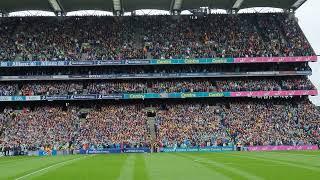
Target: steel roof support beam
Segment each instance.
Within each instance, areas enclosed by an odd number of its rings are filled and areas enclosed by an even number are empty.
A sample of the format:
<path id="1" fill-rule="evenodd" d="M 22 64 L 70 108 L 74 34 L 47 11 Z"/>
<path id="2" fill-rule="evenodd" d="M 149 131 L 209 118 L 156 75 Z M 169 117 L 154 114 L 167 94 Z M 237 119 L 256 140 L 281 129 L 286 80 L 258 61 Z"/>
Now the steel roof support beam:
<path id="1" fill-rule="evenodd" d="M 183 0 L 172 0 L 171 9 L 172 10 L 180 10 L 182 6 Z"/>
<path id="2" fill-rule="evenodd" d="M 120 11 L 121 9 L 121 4 L 120 0 L 113 0 L 113 6 L 115 11 Z"/>
<path id="3" fill-rule="evenodd" d="M 181 11 L 181 7 L 182 7 L 183 0 L 172 0 L 171 2 L 170 9 L 170 13 L 173 15 L 180 15 Z"/>
<path id="4" fill-rule="evenodd" d="M 52 8 L 55 13 L 62 13 L 63 11 L 63 9 L 61 5 L 58 1 L 59 0 L 48 0 L 48 1 Z"/>
<path id="5" fill-rule="evenodd" d="M 297 0 L 292 6 L 293 9 L 297 9 L 308 0 Z"/>
<path id="6" fill-rule="evenodd" d="M 232 8 L 235 9 L 239 9 L 244 1 L 245 0 L 237 0 L 234 4 Z"/>

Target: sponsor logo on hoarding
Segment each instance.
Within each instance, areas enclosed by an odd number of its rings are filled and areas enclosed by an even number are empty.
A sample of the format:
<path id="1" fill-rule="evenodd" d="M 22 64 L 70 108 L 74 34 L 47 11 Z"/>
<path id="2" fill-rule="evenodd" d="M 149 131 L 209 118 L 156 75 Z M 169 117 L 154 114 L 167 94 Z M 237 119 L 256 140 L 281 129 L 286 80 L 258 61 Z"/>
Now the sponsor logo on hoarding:
<path id="1" fill-rule="evenodd" d="M 289 150 L 287 151 L 296 150 L 318 150 L 318 146 L 314 145 L 305 145 L 303 146 L 255 146 L 247 147 L 249 151 L 280 151 Z"/>
<path id="2" fill-rule="evenodd" d="M 218 58 L 216 59 L 212 59 L 211 62 L 214 63 L 226 63 L 227 61 L 227 59 L 222 58 Z"/>
<path id="3" fill-rule="evenodd" d="M 160 93 L 160 98 L 168 98 L 168 93 Z"/>
<path id="4" fill-rule="evenodd" d="M 12 96 L 12 100 L 15 101 L 26 101 L 26 97 L 24 96 Z"/>
<path id="5" fill-rule="evenodd" d="M 129 98 L 132 99 L 144 99 L 145 97 L 145 95 L 141 94 L 129 94 Z"/>
<path id="6" fill-rule="evenodd" d="M 2 67 L 6 67 L 10 66 L 9 63 L 10 62 L 1 62 L 0 65 Z"/>
<path id="7" fill-rule="evenodd" d="M 209 93 L 208 96 L 211 97 L 223 97 L 224 95 L 224 93 Z"/>
<path id="8" fill-rule="evenodd" d="M 172 61 L 168 59 L 164 59 L 162 60 L 157 60 L 156 63 L 159 64 L 172 64 Z"/>
<path id="9" fill-rule="evenodd" d="M 122 61 L 118 60 L 120 61 L 98 61 L 98 63 L 96 64 L 103 65 L 107 65 L 118 64 L 122 64 Z"/>
<path id="10" fill-rule="evenodd" d="M 95 95 L 73 95 L 72 94 L 71 99 L 76 99 L 74 100 L 81 99 L 97 99 L 97 96 Z"/>
<path id="11" fill-rule="evenodd" d="M 99 99 L 122 99 L 122 95 L 99 95 Z"/>
<path id="12" fill-rule="evenodd" d="M 18 62 L 12 62 L 12 66 L 17 66 L 21 67 L 30 66 L 38 66 L 36 65 L 40 63 L 36 61 L 33 62 L 31 62 L 25 61 L 27 62 L 20 61 Z"/>
<path id="13" fill-rule="evenodd" d="M 200 60 L 198 59 L 186 59 L 185 62 L 187 64 L 196 64 L 200 63 Z"/>
<path id="14" fill-rule="evenodd" d="M 309 93 L 309 91 L 307 90 L 303 92 L 303 95 L 308 95 Z"/>
<path id="15" fill-rule="evenodd" d="M 12 101 L 12 97 L 10 96 L 0 96 L 0 101 Z"/>
<path id="16" fill-rule="evenodd" d="M 288 95 L 291 96 L 295 95 L 295 91 L 290 91 L 289 90 Z"/>
<path id="17" fill-rule="evenodd" d="M 181 93 L 181 98 L 192 98 L 197 97 L 197 95 L 193 93 Z"/>
<path id="18" fill-rule="evenodd" d="M 26 96 L 26 101 L 37 101 L 41 100 L 41 96 Z"/>
<path id="19" fill-rule="evenodd" d="M 148 64 L 151 62 L 148 60 L 127 60 L 126 59 L 125 64 Z"/>
<path id="20" fill-rule="evenodd" d="M 61 96 L 57 95 L 59 96 L 43 96 L 43 99 L 51 101 L 49 100 L 67 100 L 68 98 L 68 96 L 64 96 L 60 95 Z"/>
<path id="21" fill-rule="evenodd" d="M 72 65 L 93 65 L 94 63 L 94 61 L 73 61 L 69 63 Z"/>

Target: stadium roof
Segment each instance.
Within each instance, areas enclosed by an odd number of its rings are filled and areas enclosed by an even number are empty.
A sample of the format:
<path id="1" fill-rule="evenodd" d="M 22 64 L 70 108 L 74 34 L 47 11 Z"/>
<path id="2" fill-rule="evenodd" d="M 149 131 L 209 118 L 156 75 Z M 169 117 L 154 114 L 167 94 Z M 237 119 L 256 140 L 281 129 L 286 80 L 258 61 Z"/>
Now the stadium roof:
<path id="1" fill-rule="evenodd" d="M 270 7 L 286 9 L 296 9 L 300 7 L 306 0 L 22 0 L 0 0 L 0 10 L 6 12 L 10 12 L 26 10 L 61 11 L 67 12 L 79 10 L 104 10 L 108 11 L 121 10 L 128 12 L 140 9 L 148 9 L 171 10 L 181 10 L 196 9 L 200 7 L 209 7 L 213 9 L 241 9 L 253 7 Z"/>

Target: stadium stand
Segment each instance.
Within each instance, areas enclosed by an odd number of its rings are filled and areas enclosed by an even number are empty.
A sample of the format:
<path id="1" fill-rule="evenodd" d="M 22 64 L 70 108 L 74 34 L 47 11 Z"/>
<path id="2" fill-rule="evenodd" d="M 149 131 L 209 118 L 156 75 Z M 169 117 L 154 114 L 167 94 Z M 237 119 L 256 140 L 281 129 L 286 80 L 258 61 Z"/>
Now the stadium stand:
<path id="1" fill-rule="evenodd" d="M 239 143 L 245 146 L 278 145 L 316 145 L 320 138 L 320 111 L 308 100 L 307 95 L 318 95 L 317 90 L 307 76 L 313 73 L 307 62 L 316 61 L 315 53 L 292 14 L 284 11 L 284 13 L 244 14 L 215 14 L 164 16 L 62 17 L 0 17 L 0 146 L 5 151 L 23 152 L 50 149 L 58 150 L 75 149 L 95 150 L 133 148 L 158 146 L 164 148 L 182 148 L 224 146 L 232 146 Z M 219 1 L 219 6 L 231 8 L 234 3 Z M 284 7 L 289 6 L 287 1 L 280 1 L 277 6 Z M 46 9 L 47 5 L 39 3 L 40 9 Z M 232 10 L 250 6 L 246 3 Z M 150 107 L 154 118 L 148 117 Z M 161 3 L 155 3 L 150 5 L 159 7 Z M 192 6 L 191 0 L 184 7 Z M 116 14 L 122 11 L 113 9 Z M 73 9 L 66 4 L 66 9 Z M 276 1 L 270 1 L 272 6 Z M 298 8 L 300 4 L 291 8 Z M 60 10 L 55 13 L 64 13 Z"/>
<path id="2" fill-rule="evenodd" d="M 127 81 L 123 80 L 119 81 L 79 82 L 46 82 L 23 84 L 0 84 L 0 95 L 21 95 L 25 96 L 44 95 L 80 95 L 95 94 L 107 95 L 129 93 L 175 93 L 198 92 L 230 92 L 253 91 L 273 91 L 296 90 L 314 90 L 316 89 L 308 79 L 302 78 L 283 78 L 271 79 L 269 78 L 265 79 L 262 78 L 258 79 L 231 79 L 224 80 L 210 79 L 164 80 L 143 80 Z"/>
<path id="3" fill-rule="evenodd" d="M 129 105 L 124 103 L 112 104 L 101 103 L 97 106 L 91 103 L 86 107 L 91 107 L 91 110 L 84 119 L 79 116 L 80 108 L 78 102 L 73 106 L 65 107 L 61 105 L 34 106 L 26 107 L 19 111 L 13 111 L 7 108 L 1 115 L 1 122 L 5 125 L 3 133 L 4 145 L 12 148 L 20 146 L 29 150 L 35 150 L 50 146 L 54 149 L 61 150 L 71 143 L 77 148 L 85 146 L 95 149 L 130 147 L 150 147 L 151 141 L 147 124 L 146 108 L 152 106 L 156 111 L 157 139 L 161 147 L 188 147 L 225 146 L 240 141 L 246 146 L 261 145 L 307 145 L 316 144 L 320 136 L 320 125 L 316 123 L 320 116 L 319 110 L 306 99 L 294 98 L 296 99 L 272 99 L 262 100 L 238 99 L 213 102 L 200 100 L 196 101 L 156 102 L 158 104 L 134 102 Z"/>
<path id="4" fill-rule="evenodd" d="M 170 16 L 124 17 L 71 17 L 64 19 L 37 17 L 15 18 L 4 18 L 1 22 L 1 43 L 0 61 L 40 61 L 63 60 L 110 60 L 133 59 L 174 59 L 183 58 L 248 57 L 260 57 L 313 56 L 314 52 L 295 20 L 291 19 L 285 14 L 240 14 L 236 16 L 222 15 L 212 15 L 194 20 L 189 16 L 181 16 L 177 21 Z"/>

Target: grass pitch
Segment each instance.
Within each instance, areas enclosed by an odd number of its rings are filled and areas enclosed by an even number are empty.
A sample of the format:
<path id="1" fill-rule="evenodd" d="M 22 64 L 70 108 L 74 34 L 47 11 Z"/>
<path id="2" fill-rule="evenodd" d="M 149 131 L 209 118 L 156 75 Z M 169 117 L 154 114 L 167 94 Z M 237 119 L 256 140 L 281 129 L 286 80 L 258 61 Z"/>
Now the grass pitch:
<path id="1" fill-rule="evenodd" d="M 259 180 L 266 179 L 287 179 L 320 180 L 320 151 L 295 151 L 291 152 L 239 152 L 217 153 L 172 153 L 150 154 L 115 154 L 93 155 L 83 155 L 48 157 L 0 157 L 0 180 L 12 179 L 16 179 L 20 180 L 25 179 L 65 180 L 79 180 L 86 179 L 95 180 L 99 179 L 114 180 L 211 180 L 215 179 L 219 180 L 228 179 L 255 179 Z"/>

